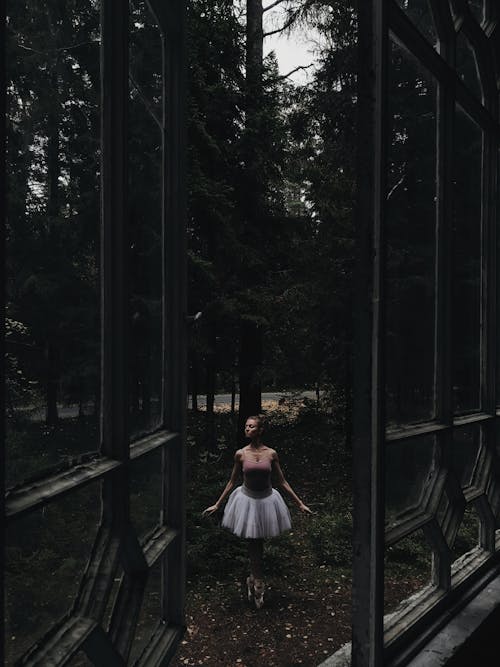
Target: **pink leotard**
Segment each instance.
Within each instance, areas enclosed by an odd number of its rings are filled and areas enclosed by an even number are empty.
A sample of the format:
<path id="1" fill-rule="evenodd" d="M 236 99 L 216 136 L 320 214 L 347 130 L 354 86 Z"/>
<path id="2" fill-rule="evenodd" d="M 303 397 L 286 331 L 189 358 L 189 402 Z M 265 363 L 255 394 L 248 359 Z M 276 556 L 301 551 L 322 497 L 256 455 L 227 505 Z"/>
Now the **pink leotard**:
<path id="1" fill-rule="evenodd" d="M 254 491 L 262 491 L 271 488 L 271 476 L 272 464 L 270 459 L 262 459 L 261 461 L 257 462 L 249 458 L 243 454 L 242 466 L 245 486 Z"/>

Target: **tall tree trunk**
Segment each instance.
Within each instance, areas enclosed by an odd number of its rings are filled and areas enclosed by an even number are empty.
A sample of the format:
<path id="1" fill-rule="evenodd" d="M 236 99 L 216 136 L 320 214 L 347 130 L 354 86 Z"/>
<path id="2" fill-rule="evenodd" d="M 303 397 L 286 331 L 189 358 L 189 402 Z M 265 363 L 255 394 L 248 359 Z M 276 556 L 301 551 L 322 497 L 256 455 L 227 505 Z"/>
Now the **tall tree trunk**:
<path id="1" fill-rule="evenodd" d="M 352 371 L 351 350 L 349 345 L 347 349 L 345 368 L 344 381 L 344 427 L 345 439 L 344 443 L 347 451 L 351 451 L 352 441 Z"/>
<path id="2" fill-rule="evenodd" d="M 233 373 L 231 387 L 231 415 L 233 416 L 235 412 L 236 389 L 236 383 L 234 375 L 234 370 Z"/>
<path id="3" fill-rule="evenodd" d="M 208 344 L 209 348 L 206 357 L 206 443 L 209 448 L 215 448 L 216 443 L 214 417 L 214 408 L 216 384 L 216 342 L 217 338 L 216 331 L 216 320 L 211 320 L 208 326 Z"/>
<path id="4" fill-rule="evenodd" d="M 191 374 L 191 388 L 192 404 L 192 408 L 193 412 L 198 412 L 198 366 L 197 359 L 195 355 L 193 355 Z"/>
<path id="5" fill-rule="evenodd" d="M 54 343 L 49 341 L 46 347 L 46 360 L 47 364 L 46 383 L 46 422 L 47 426 L 53 426 L 57 425 L 59 419 L 57 401 L 58 395 L 59 373 L 59 356 L 58 347 Z"/>
<path id="6" fill-rule="evenodd" d="M 211 449 L 215 448 L 216 443 L 214 417 L 215 385 L 216 375 L 214 354 L 209 354 L 207 358 L 206 373 L 206 427 L 205 431 L 206 445 Z"/>
<path id="7" fill-rule="evenodd" d="M 240 395 L 238 427 L 238 439 L 240 443 L 245 442 L 244 431 L 244 425 L 247 418 L 252 415 L 260 413 L 262 409 L 261 398 L 260 368 L 262 361 L 262 338 L 261 333 L 255 325 L 247 322 L 241 327 L 240 334 L 240 347 L 239 380 Z"/>
<path id="8" fill-rule="evenodd" d="M 257 147 L 262 121 L 261 115 L 263 91 L 263 15 L 262 0 L 247 0 L 246 49 L 246 131 L 249 144 L 246 151 L 246 190 L 249 196 L 246 205 L 247 238 L 253 238 L 261 222 L 263 206 L 263 195 L 264 187 L 262 170 L 260 166 L 260 152 Z M 247 416 L 261 412 L 261 397 L 260 368 L 262 361 L 262 331 L 251 322 L 242 321 L 240 327 L 239 372 L 239 390 L 240 396 L 238 422 L 238 439 L 240 443 L 245 441 L 243 429 Z"/>
<path id="9" fill-rule="evenodd" d="M 59 157 L 60 147 L 59 133 L 60 129 L 60 111 L 58 95 L 58 63 L 57 61 L 51 74 L 51 84 L 55 97 L 48 114 L 47 123 L 47 174 L 48 196 L 46 212 L 49 244 L 58 242 L 55 233 L 55 223 L 59 213 L 59 179 L 61 166 Z M 49 321 L 46 348 L 47 371 L 46 380 L 46 423 L 50 426 L 56 425 L 58 421 L 58 410 L 57 406 L 60 365 L 59 355 L 60 355 L 59 347 L 54 339 L 53 330 L 57 323 Z"/>
<path id="10" fill-rule="evenodd" d="M 207 420 L 207 424 L 213 422 L 214 411 L 215 393 L 215 367 L 213 363 L 212 359 L 209 358 L 207 362 L 206 375 L 206 404 Z"/>
<path id="11" fill-rule="evenodd" d="M 262 0 L 247 0 L 246 6 L 247 12 L 246 35 L 246 91 L 247 101 L 246 105 L 247 109 L 251 108 L 254 112 L 258 108 L 257 103 L 262 94 L 263 52 L 263 15 Z"/>

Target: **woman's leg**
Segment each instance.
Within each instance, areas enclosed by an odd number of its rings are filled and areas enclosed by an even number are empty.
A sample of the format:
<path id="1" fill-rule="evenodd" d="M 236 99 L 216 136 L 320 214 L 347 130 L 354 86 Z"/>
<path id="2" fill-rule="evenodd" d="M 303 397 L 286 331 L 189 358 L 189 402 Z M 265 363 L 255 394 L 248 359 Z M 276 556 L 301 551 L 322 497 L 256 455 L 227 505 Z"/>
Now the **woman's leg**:
<path id="1" fill-rule="evenodd" d="M 249 555 L 251 576 L 255 579 L 262 579 L 263 575 L 263 539 L 248 539 L 248 551 Z"/>
<path id="2" fill-rule="evenodd" d="M 247 578 L 248 596 L 249 602 L 253 596 L 256 607 L 260 609 L 264 603 L 264 598 L 265 584 L 263 580 L 263 539 L 250 539 L 248 542 L 248 547 L 250 562 L 251 576 Z"/>

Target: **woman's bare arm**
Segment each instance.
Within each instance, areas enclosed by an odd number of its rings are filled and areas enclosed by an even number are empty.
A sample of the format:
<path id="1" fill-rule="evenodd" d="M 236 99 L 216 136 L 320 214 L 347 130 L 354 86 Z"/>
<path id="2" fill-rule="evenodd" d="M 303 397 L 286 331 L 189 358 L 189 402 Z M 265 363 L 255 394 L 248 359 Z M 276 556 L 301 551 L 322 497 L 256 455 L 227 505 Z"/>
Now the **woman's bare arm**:
<path id="1" fill-rule="evenodd" d="M 278 454 L 273 450 L 272 460 L 273 470 L 276 476 L 277 486 L 278 486 L 288 493 L 288 494 L 296 504 L 301 511 L 307 513 L 312 514 L 312 512 L 295 493 L 290 485 L 285 478 L 279 463 Z"/>
<path id="2" fill-rule="evenodd" d="M 218 510 L 225 499 L 231 492 L 237 484 L 241 471 L 242 464 L 241 463 L 241 450 L 239 450 L 235 453 L 233 469 L 230 478 L 217 502 L 203 511 L 202 516 L 209 516 Z"/>

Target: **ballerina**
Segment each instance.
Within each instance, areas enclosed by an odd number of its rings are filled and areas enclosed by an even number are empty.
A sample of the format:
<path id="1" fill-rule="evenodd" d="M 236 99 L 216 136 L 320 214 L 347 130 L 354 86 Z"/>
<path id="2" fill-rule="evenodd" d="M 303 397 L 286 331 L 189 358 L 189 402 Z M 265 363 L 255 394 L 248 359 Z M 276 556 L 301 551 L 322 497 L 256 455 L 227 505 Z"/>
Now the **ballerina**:
<path id="1" fill-rule="evenodd" d="M 264 418 L 259 415 L 249 417 L 245 424 L 245 436 L 250 440 L 250 444 L 236 451 L 234 458 L 234 464 L 230 479 L 216 503 L 204 510 L 203 516 L 209 516 L 219 510 L 226 497 L 230 495 L 222 518 L 222 526 L 228 529 L 236 535 L 247 540 L 250 565 L 250 574 L 246 579 L 249 602 L 253 600 L 258 610 L 263 606 L 265 587 L 262 564 L 264 539 L 276 536 L 291 529 L 291 520 L 289 511 L 281 495 L 271 484 L 271 474 L 274 473 L 279 488 L 287 492 L 301 512 L 312 514 L 311 511 L 295 493 L 285 478 L 280 466 L 277 452 L 262 442 L 262 435 L 264 431 Z M 243 484 L 235 488 L 242 472 Z"/>

